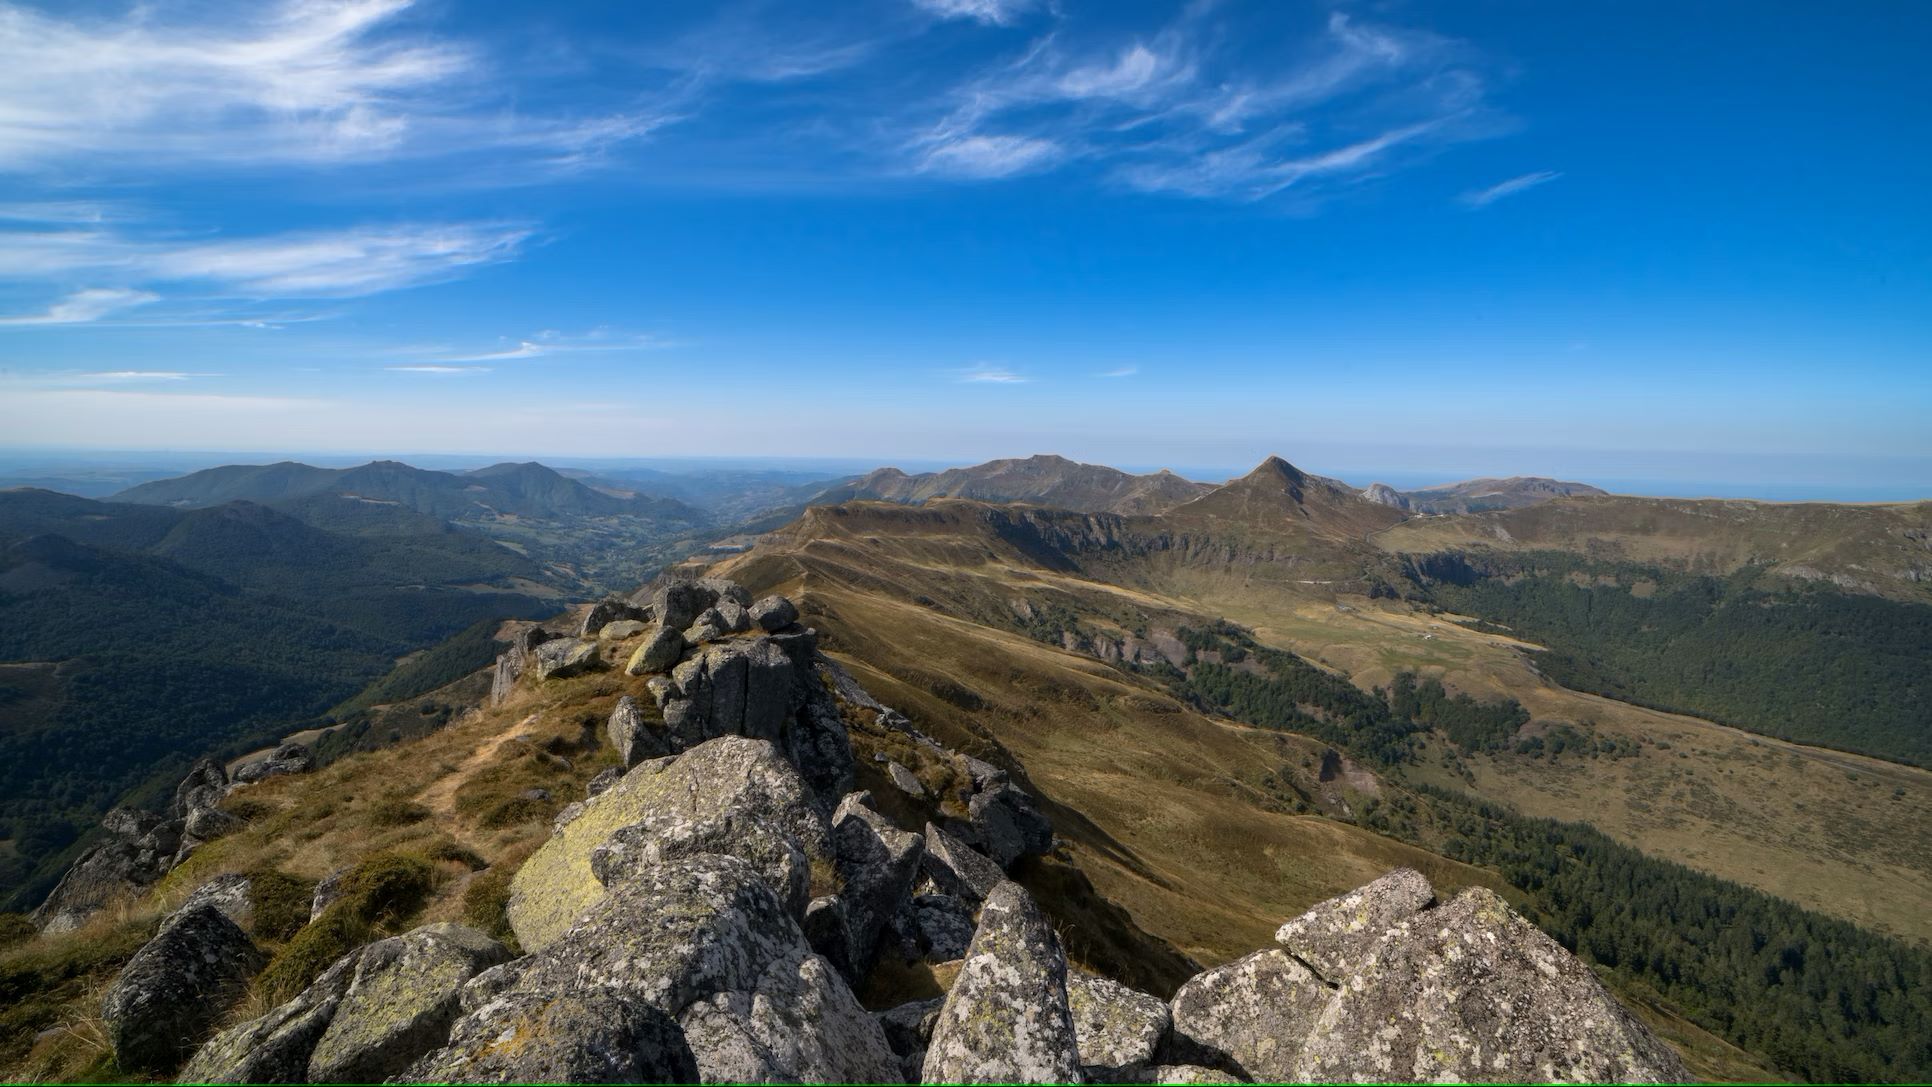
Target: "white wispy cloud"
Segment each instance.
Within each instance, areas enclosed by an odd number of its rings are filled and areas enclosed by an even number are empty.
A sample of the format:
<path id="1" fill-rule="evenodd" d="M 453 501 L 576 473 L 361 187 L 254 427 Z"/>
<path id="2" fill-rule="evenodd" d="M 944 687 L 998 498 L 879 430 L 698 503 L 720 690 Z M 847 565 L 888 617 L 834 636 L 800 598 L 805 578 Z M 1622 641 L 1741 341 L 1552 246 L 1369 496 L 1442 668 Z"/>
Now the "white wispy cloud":
<path id="1" fill-rule="evenodd" d="M 1367 23 L 1337 12 L 1316 35 L 1280 49 L 1278 64 L 1257 68 L 1227 46 L 1232 30 L 1213 5 L 1193 5 L 1166 26 L 1126 43 L 1091 44 L 1067 22 L 965 81 L 942 98 L 937 120 L 907 122 L 901 149 L 920 173 L 984 179 L 1081 165 L 1129 189 L 1205 198 L 1258 200 L 1297 186 L 1321 190 L 1379 175 L 1435 148 L 1495 133 L 1499 115 L 1487 105 L 1481 63 L 1467 47 L 1425 31 Z"/>
<path id="2" fill-rule="evenodd" d="M 0 232 L 0 279 L 32 281 L 64 277 L 119 278 L 125 283 L 113 296 L 92 291 L 94 307 L 117 300 L 130 305 L 163 284 L 185 284 L 227 295 L 255 298 L 353 297 L 448 280 L 476 267 L 513 258 L 535 231 L 520 224 L 471 223 L 467 224 L 416 224 L 301 232 L 213 241 L 140 234 L 109 228 Z"/>
<path id="3" fill-rule="evenodd" d="M 196 378 L 220 376 L 218 374 L 175 371 L 118 370 L 110 371 L 85 372 L 73 375 L 76 380 L 91 382 L 133 382 L 152 381 L 175 382 Z"/>
<path id="4" fill-rule="evenodd" d="M 955 372 L 958 381 L 965 383 L 1017 384 L 1028 382 L 1028 378 L 1005 367 L 980 365 Z"/>
<path id="5" fill-rule="evenodd" d="M 15 327 L 78 324 L 90 323 L 117 312 L 156 301 L 160 296 L 147 291 L 124 288 L 92 288 L 74 292 L 54 303 L 44 313 L 0 318 L 0 327 Z"/>
<path id="6" fill-rule="evenodd" d="M 460 363 L 477 362 L 513 361 L 574 352 L 607 352 L 657 350 L 672 346 L 671 342 L 656 336 L 620 334 L 601 329 L 578 335 L 571 335 L 552 330 L 545 330 L 510 346 L 477 353 L 441 356 L 440 361 Z"/>
<path id="7" fill-rule="evenodd" d="M 1015 21 L 1022 15 L 1037 5 L 1030 0 L 910 0 L 915 7 L 944 19 L 968 19 L 991 25 L 1006 25 Z"/>
<path id="8" fill-rule="evenodd" d="M 385 367 L 388 371 L 447 376 L 465 376 L 492 372 L 490 367 L 479 366 L 426 365 L 401 365 Z"/>
<path id="9" fill-rule="evenodd" d="M 1485 188 L 1464 193 L 1459 199 L 1461 203 L 1473 208 L 1484 207 L 1496 201 L 1558 179 L 1564 175 L 1556 171 L 1537 171 L 1514 177 Z"/>
<path id="10" fill-rule="evenodd" d="M 1115 379 L 1135 376 L 1139 371 L 1137 366 L 1125 366 L 1098 373 L 1096 377 L 1108 379 Z"/>
<path id="11" fill-rule="evenodd" d="M 16 171 L 74 160 L 96 168 L 119 160 L 149 170 L 181 166 L 362 161 L 394 157 L 475 153 L 512 147 L 568 157 L 648 132 L 664 119 L 648 110 L 603 117 L 540 116 L 519 112 L 501 90 L 501 74 L 478 48 L 397 25 L 411 0 L 284 0 L 275 4 L 138 6 L 122 14 L 55 14 L 0 0 L 0 170 Z"/>
<path id="12" fill-rule="evenodd" d="M 976 134 L 943 139 L 929 148 L 923 156 L 921 167 L 923 171 L 967 178 L 1003 178 L 1038 169 L 1051 164 L 1060 154 L 1060 146 L 1049 140 L 1024 136 Z"/>

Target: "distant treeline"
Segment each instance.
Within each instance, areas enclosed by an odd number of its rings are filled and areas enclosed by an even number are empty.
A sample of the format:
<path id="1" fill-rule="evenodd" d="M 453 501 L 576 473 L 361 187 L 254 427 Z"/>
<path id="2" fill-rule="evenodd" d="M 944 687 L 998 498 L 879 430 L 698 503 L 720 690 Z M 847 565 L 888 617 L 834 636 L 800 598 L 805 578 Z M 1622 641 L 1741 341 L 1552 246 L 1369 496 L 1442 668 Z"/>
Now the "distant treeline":
<path id="1" fill-rule="evenodd" d="M 1436 604 L 1500 626 L 1549 650 L 1535 656 L 1539 669 L 1567 687 L 1642 705 L 1695 715 L 1790 740 L 1825 745 L 1923 766 L 1932 766 L 1932 607 L 1821 588 L 1796 589 L 1774 584 L 1761 568 L 1748 568 L 1728 577 L 1693 576 L 1637 564 L 1594 562 L 1564 553 L 1534 552 L 1502 556 L 1435 555 L 1416 560 L 1417 579 Z"/>
<path id="2" fill-rule="evenodd" d="M 1263 726 L 1302 733 L 1345 748 L 1358 757 L 1386 767 L 1413 760 L 1416 738 L 1436 728 L 1465 753 L 1503 750 L 1518 729 L 1530 720 L 1528 712 L 1512 698 L 1485 702 L 1463 694 L 1450 694 L 1438 680 L 1401 672 L 1387 691 L 1364 692 L 1347 678 L 1322 670 L 1296 655 L 1258 645 L 1236 627 L 1208 631 L 1185 628 L 1178 634 L 1192 656 L 1185 670 L 1173 669 L 1167 676 L 1180 694 L 1200 707 Z"/>

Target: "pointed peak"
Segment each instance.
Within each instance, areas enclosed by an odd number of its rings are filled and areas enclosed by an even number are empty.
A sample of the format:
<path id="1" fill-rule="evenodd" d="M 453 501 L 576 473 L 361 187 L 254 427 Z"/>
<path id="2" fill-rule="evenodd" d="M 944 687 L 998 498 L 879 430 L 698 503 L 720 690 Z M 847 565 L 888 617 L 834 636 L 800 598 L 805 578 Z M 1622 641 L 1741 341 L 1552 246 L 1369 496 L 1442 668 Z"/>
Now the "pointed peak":
<path id="1" fill-rule="evenodd" d="M 1284 479 L 1294 482 L 1299 482 L 1306 478 L 1306 474 L 1278 455 L 1271 455 L 1244 478 L 1252 480 Z"/>

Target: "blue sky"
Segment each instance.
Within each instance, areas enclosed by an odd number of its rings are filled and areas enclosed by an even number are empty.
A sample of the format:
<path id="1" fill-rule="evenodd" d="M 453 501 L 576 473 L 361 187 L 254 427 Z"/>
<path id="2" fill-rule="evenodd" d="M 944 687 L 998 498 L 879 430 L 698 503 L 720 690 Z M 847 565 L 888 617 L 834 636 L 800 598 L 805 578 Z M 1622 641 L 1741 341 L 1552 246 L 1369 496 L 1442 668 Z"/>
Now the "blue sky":
<path id="1" fill-rule="evenodd" d="M 1932 495 L 1932 21 L 1924 4 L 1144 3 L 954 0 L 656 5 L 353 2 L 0 4 L 0 443 L 31 447 L 603 456 L 734 454 L 960 461 L 1044 451 L 1137 466 L 1238 467 L 1275 451 L 1319 471 L 1426 478 L 1505 472 L 1744 486 L 1790 481 Z"/>

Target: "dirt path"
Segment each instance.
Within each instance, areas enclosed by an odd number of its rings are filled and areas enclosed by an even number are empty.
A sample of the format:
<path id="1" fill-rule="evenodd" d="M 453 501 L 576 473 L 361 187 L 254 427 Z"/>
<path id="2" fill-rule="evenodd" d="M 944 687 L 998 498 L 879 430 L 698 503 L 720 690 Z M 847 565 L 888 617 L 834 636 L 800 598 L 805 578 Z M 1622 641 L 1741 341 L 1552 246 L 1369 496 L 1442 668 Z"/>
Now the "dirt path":
<path id="1" fill-rule="evenodd" d="M 538 715 L 533 713 L 504 728 L 501 732 L 471 752 L 453 772 L 441 776 L 421 791 L 415 798 L 416 802 L 429 809 L 438 822 L 447 825 L 452 821 L 455 793 L 471 775 L 494 759 L 501 747 L 530 728 L 537 721 Z"/>

